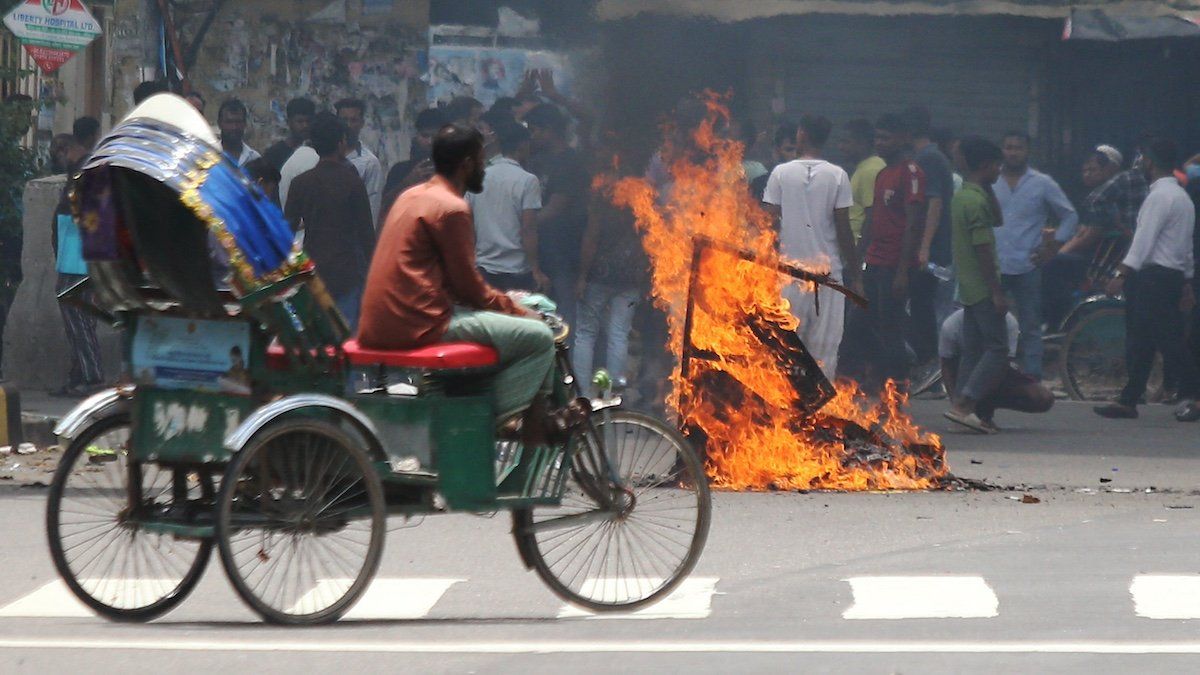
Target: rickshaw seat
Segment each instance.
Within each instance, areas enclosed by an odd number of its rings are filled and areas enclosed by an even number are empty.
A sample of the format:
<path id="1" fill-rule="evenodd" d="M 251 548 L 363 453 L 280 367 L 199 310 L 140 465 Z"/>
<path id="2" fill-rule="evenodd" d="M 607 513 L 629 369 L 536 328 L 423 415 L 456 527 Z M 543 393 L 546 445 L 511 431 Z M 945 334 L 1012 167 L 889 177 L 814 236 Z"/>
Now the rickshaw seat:
<path id="1" fill-rule="evenodd" d="M 375 350 L 362 347 L 353 339 L 343 343 L 343 350 L 352 366 L 385 366 L 439 370 L 482 368 L 497 365 L 499 360 L 498 352 L 492 347 L 476 343 L 462 342 L 445 342 L 408 350 Z"/>

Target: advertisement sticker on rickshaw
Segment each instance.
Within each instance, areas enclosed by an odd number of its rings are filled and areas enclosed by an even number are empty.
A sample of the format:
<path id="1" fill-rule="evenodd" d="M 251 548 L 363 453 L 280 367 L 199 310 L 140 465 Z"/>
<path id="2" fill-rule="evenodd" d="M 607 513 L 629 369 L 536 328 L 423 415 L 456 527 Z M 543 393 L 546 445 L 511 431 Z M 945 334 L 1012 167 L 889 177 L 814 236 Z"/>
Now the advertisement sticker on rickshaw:
<path id="1" fill-rule="evenodd" d="M 132 351 L 133 374 L 138 384 L 165 389 L 184 389 L 246 395 L 250 393 L 250 383 L 246 360 L 250 345 L 250 325 L 244 322 L 196 320 L 171 317 L 143 317 L 139 319 Z"/>

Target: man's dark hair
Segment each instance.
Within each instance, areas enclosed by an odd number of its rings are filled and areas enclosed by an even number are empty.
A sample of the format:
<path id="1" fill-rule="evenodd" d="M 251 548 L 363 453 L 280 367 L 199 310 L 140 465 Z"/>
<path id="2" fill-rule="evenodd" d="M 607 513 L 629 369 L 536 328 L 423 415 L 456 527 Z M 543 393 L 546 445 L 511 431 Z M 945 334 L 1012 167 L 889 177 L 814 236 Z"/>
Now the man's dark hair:
<path id="1" fill-rule="evenodd" d="M 494 129 L 500 148 L 501 152 L 506 155 L 510 155 L 518 150 L 522 143 L 528 142 L 530 138 L 530 132 L 526 127 L 512 120 L 499 123 Z"/>
<path id="2" fill-rule="evenodd" d="M 542 103 L 533 108 L 524 116 L 523 121 L 530 127 L 536 127 L 549 130 L 557 135 L 562 136 L 566 134 L 568 123 L 567 118 L 557 106 L 547 103 Z"/>
<path id="3" fill-rule="evenodd" d="M 453 98 L 443 109 L 447 120 L 451 123 L 465 121 L 470 117 L 471 111 L 477 108 L 483 108 L 483 104 L 475 98 L 467 96 L 462 96 Z"/>
<path id="4" fill-rule="evenodd" d="M 937 144 L 940 150 L 944 153 L 949 153 L 951 145 L 954 139 L 953 131 L 946 127 L 936 127 L 931 129 L 929 138 L 933 143 Z"/>
<path id="5" fill-rule="evenodd" d="M 1003 142 L 1011 138 L 1017 138 L 1024 142 L 1026 146 L 1031 146 L 1031 137 L 1027 132 L 1014 129 L 1010 129 L 1004 133 L 1000 140 Z"/>
<path id="6" fill-rule="evenodd" d="M 286 116 L 289 118 L 296 116 L 306 116 L 311 117 L 316 114 L 316 106 L 314 102 L 307 98 L 302 97 L 293 99 L 286 105 Z"/>
<path id="7" fill-rule="evenodd" d="M 434 138 L 432 148 L 432 159 L 437 173 L 446 177 L 452 177 L 465 160 L 475 156 L 482 151 L 484 140 L 482 134 L 475 128 L 453 123 L 441 128 Z"/>
<path id="8" fill-rule="evenodd" d="M 166 93 L 170 91 L 168 84 L 164 81 L 160 80 L 149 80 L 141 83 L 136 86 L 133 91 L 133 98 L 135 106 L 152 96 L 161 93 Z"/>
<path id="9" fill-rule="evenodd" d="M 785 143 L 789 141 L 795 141 L 797 135 L 798 127 L 796 123 L 789 120 L 782 120 L 777 126 L 773 136 L 773 146 L 777 148 Z"/>
<path id="10" fill-rule="evenodd" d="M 864 118 L 858 118 L 850 121 L 845 124 L 845 128 L 848 134 L 852 139 L 869 143 L 873 142 L 874 136 L 875 128 L 870 121 Z"/>
<path id="11" fill-rule="evenodd" d="M 427 108 L 420 111 L 416 116 L 414 125 L 416 129 L 431 129 L 436 130 L 442 128 L 446 123 L 446 119 L 442 111 L 436 108 Z"/>
<path id="12" fill-rule="evenodd" d="M 264 157 L 259 157 L 246 164 L 243 169 L 252 180 L 278 184 L 281 180 L 281 174 L 279 169 L 271 162 Z"/>
<path id="13" fill-rule="evenodd" d="M 338 149 L 339 143 L 347 139 L 348 130 L 345 124 L 335 114 L 328 112 L 323 112 L 314 116 L 310 129 L 310 143 L 312 148 L 323 158 L 335 153 Z"/>
<path id="14" fill-rule="evenodd" d="M 903 115 L 906 119 L 909 125 L 909 129 L 914 137 L 923 138 L 929 138 L 932 126 L 930 110 L 923 106 L 914 106 L 907 109 Z"/>
<path id="15" fill-rule="evenodd" d="M 76 141 L 88 147 L 95 142 L 99 135 L 101 128 L 100 122 L 96 118 L 88 116 L 84 116 L 76 119 L 73 124 L 72 131 L 72 135 Z"/>
<path id="16" fill-rule="evenodd" d="M 990 140 L 975 135 L 961 140 L 960 149 L 968 171 L 976 171 L 990 163 L 1002 161 L 1003 154 L 999 146 Z"/>
<path id="17" fill-rule="evenodd" d="M 817 115 L 804 115 L 801 119 L 800 126 L 804 131 L 808 141 L 814 148 L 823 148 L 832 132 L 832 124 L 826 117 Z"/>
<path id="18" fill-rule="evenodd" d="M 224 101 L 218 109 L 218 121 L 227 114 L 240 115 L 245 118 L 249 117 L 246 105 L 239 99 L 235 98 L 231 98 Z"/>
<path id="19" fill-rule="evenodd" d="M 487 113 L 499 113 L 506 114 L 511 117 L 515 117 L 513 110 L 519 105 L 519 101 L 514 97 L 499 97 L 494 102 Z"/>
<path id="20" fill-rule="evenodd" d="M 1156 169 L 1163 171 L 1171 171 L 1179 167 L 1180 161 L 1178 146 L 1170 139 L 1158 137 L 1146 142 L 1144 154 L 1152 160 Z"/>
<path id="21" fill-rule="evenodd" d="M 894 113 L 889 113 L 880 117 L 875 126 L 875 129 L 884 131 L 890 133 L 908 133 L 912 131 L 909 121 L 902 116 Z"/>
<path id="22" fill-rule="evenodd" d="M 346 108 L 358 109 L 365 117 L 366 111 L 366 104 L 364 100 L 357 98 L 345 98 L 336 102 L 334 106 L 336 111 L 340 112 L 342 110 Z"/>
<path id="23" fill-rule="evenodd" d="M 506 112 L 493 107 L 481 116 L 480 120 L 486 123 L 495 130 L 504 125 L 511 123 L 516 124 L 516 121 L 511 112 Z"/>

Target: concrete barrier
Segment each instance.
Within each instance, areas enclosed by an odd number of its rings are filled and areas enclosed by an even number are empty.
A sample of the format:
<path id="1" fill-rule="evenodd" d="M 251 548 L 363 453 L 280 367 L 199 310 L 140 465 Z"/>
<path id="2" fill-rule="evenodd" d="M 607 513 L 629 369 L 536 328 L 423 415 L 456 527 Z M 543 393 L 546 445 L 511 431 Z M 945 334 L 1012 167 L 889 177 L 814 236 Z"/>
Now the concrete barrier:
<path id="1" fill-rule="evenodd" d="M 4 372 L 7 380 L 15 383 L 20 390 L 41 391 L 56 389 L 65 383 L 70 367 L 70 354 L 56 297 L 57 276 L 51 241 L 53 214 L 66 177 L 61 175 L 30 181 L 26 186 L 23 199 L 24 213 L 23 223 L 24 239 L 22 259 L 23 279 L 9 315 L 4 335 Z M 121 352 L 119 332 L 101 324 L 98 330 L 103 356 L 104 372 L 107 381 L 113 381 L 119 373 Z"/>

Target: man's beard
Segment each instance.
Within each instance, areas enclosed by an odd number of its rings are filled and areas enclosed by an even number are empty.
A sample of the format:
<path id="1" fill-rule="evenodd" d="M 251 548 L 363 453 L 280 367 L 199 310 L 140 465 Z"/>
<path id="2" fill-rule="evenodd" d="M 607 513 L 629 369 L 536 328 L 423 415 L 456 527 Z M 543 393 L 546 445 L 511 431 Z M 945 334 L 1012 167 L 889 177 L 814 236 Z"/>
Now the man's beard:
<path id="1" fill-rule="evenodd" d="M 465 186 L 468 192 L 478 194 L 482 192 L 484 187 L 483 185 L 484 181 L 485 171 L 481 166 L 467 179 Z"/>

